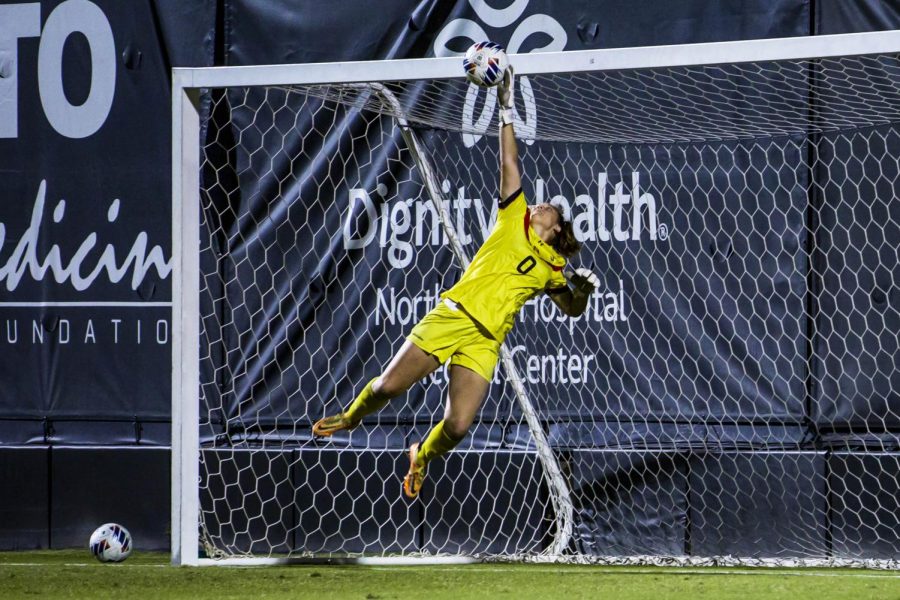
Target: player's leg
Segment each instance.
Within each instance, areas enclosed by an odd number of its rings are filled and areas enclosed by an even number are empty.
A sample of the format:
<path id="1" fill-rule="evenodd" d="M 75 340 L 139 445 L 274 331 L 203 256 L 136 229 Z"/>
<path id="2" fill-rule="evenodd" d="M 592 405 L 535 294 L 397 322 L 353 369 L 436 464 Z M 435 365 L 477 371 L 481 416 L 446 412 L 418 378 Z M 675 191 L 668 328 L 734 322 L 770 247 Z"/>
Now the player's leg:
<path id="1" fill-rule="evenodd" d="M 382 374 L 370 380 L 350 406 L 343 412 L 320 419 L 313 427 L 313 434 L 319 436 L 329 436 L 338 431 L 356 427 L 363 417 L 384 407 L 389 400 L 407 391 L 411 385 L 426 376 L 440 366 L 439 359 L 406 340 Z"/>
<path id="2" fill-rule="evenodd" d="M 430 431 L 422 443 L 414 443 L 409 450 L 410 469 L 404 481 L 404 493 L 411 498 L 416 497 L 421 489 L 424 479 L 426 466 L 432 460 L 449 452 L 465 437 L 476 416 L 481 405 L 489 390 L 490 382 L 483 374 L 458 364 L 451 364 L 449 391 L 443 419 Z"/>
<path id="3" fill-rule="evenodd" d="M 349 407 L 341 413 L 329 416 L 316 423 L 313 428 L 314 435 L 328 436 L 339 430 L 354 428 L 364 416 L 382 408 L 389 400 L 403 393 L 414 383 L 433 371 L 451 356 L 471 321 L 442 302 L 433 309 L 412 329 L 409 336 L 383 373 L 369 382 Z"/>
<path id="4" fill-rule="evenodd" d="M 381 375 L 371 380 L 357 399 L 346 411 L 351 419 L 357 420 L 370 413 L 381 408 L 391 399 L 403 394 L 414 384 L 438 368 L 441 364 L 438 358 L 415 345 L 410 340 L 405 340 L 401 348 Z"/>

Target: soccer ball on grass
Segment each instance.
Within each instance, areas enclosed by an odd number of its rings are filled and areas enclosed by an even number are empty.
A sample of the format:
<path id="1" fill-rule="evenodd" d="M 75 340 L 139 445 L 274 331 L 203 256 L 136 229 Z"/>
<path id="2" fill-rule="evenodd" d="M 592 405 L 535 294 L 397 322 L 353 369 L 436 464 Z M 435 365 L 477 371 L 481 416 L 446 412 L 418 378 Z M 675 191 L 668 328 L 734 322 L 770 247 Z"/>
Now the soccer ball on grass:
<path id="1" fill-rule="evenodd" d="M 463 60 L 463 65 L 467 79 L 474 84 L 484 87 L 493 87 L 502 81 L 505 72 L 509 65 L 509 60 L 503 47 L 494 42 L 484 41 L 473 44 L 467 51 Z"/>
<path id="2" fill-rule="evenodd" d="M 127 529 L 117 523 L 107 523 L 97 528 L 91 536 L 90 541 L 90 551 L 100 562 L 122 562 L 130 555 L 132 548 L 132 538 Z"/>

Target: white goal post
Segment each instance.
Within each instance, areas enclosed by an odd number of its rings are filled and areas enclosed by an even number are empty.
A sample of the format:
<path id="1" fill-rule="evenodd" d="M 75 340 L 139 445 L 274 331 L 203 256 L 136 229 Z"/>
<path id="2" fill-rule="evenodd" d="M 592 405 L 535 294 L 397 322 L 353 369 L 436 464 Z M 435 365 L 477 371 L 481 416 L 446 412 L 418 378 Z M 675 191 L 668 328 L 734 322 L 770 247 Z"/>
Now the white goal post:
<path id="1" fill-rule="evenodd" d="M 505 344 L 492 395 L 470 438 L 425 483 L 437 490 L 414 506 L 401 500 L 395 474 L 408 441 L 427 429 L 446 383 L 436 378 L 414 391 L 422 400 L 367 419 L 351 436 L 327 442 L 313 440 L 308 426 L 325 411 L 342 407 L 385 364 L 413 318 L 464 268 L 489 228 L 497 183 L 494 96 L 467 87 L 459 57 L 346 63 L 172 69 L 172 562 L 176 564 L 264 564 L 315 559 L 370 561 L 501 559 L 667 564 L 854 565 L 897 568 L 900 535 L 890 498 L 900 490 L 900 385 L 897 374 L 898 273 L 900 104 L 900 31 L 872 33 L 656 47 L 513 55 L 521 99 L 516 126 L 530 201 L 552 200 L 572 216 L 585 249 L 580 262 L 609 272 L 592 317 L 563 322 L 536 298 Z M 742 532 L 760 528 L 759 543 L 733 541 Z M 363 356 L 353 363 L 347 340 L 358 342 Z"/>

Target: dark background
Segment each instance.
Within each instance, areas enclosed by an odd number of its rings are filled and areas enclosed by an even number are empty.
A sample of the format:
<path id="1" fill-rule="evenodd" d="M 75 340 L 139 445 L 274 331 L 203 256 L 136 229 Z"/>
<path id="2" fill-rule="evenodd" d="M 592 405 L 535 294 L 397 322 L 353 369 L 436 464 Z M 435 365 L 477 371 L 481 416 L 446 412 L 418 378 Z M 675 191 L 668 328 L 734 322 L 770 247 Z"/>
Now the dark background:
<path id="1" fill-rule="evenodd" d="M 85 545 L 91 530 L 105 520 L 127 523 L 142 548 L 168 548 L 169 492 L 170 337 L 156 335 L 171 324 L 171 284 L 165 264 L 171 253 L 171 206 L 170 71 L 171 67 L 291 63 L 435 56 L 435 35 L 453 18 L 478 18 L 468 2 L 386 0 L 378 3 L 247 0 L 96 0 L 112 29 L 116 51 L 116 87 L 110 114 L 97 132 L 83 139 L 70 139 L 55 131 L 46 118 L 38 88 L 39 37 L 21 38 L 17 45 L 18 137 L 0 140 L 0 221 L 5 227 L 0 266 L 6 265 L 34 218 L 35 198 L 45 188 L 45 203 L 36 252 L 40 260 L 57 244 L 65 263 L 93 231 L 98 241 L 85 260 L 82 275 L 99 262 L 102 250 L 111 244 L 120 266 L 137 239 L 146 239 L 146 256 L 155 248 L 163 268 L 150 268 L 143 277 L 134 277 L 132 268 L 116 283 L 103 273 L 86 289 L 76 289 L 70 281 L 26 274 L 11 290 L 9 276 L 0 287 L 0 548 L 54 548 Z M 567 31 L 567 50 L 738 40 L 883 30 L 900 27 L 900 4 L 886 1 L 794 0 L 647 2 L 605 1 L 556 2 L 533 0 L 523 14 L 548 13 Z M 85 36 L 75 33 L 64 46 L 62 80 L 71 104 L 82 103 L 90 91 L 90 51 Z M 819 470 L 826 459 L 835 473 L 857 469 L 855 457 L 814 458 L 808 469 Z M 540 49 L 553 41 L 542 34 L 526 39 L 519 52 Z M 839 406 L 822 406 L 830 423 L 848 417 Z M 508 40 L 515 25 L 502 29 L 485 28 L 492 39 Z M 42 24 L 61 2 L 39 2 Z M 672 465 L 658 467 L 671 474 L 691 471 L 674 456 Z M 65 216 L 55 223 L 51 216 L 61 200 L 65 200 Z M 849 511 L 856 515 L 866 504 L 865 494 L 846 495 L 862 504 Z M 45 343 L 32 343 L 35 327 L 44 331 Z M 0 53 L 0 71 L 10 68 L 9 54 Z M 461 40 L 449 40 L 449 50 L 464 50 Z M 116 199 L 119 213 L 111 222 L 108 211 Z M 896 391 L 885 378 L 881 397 Z M 879 510 L 889 509 L 883 498 L 872 498 Z M 707 470 L 707 492 L 718 478 Z M 703 552 L 701 537 L 694 548 Z"/>

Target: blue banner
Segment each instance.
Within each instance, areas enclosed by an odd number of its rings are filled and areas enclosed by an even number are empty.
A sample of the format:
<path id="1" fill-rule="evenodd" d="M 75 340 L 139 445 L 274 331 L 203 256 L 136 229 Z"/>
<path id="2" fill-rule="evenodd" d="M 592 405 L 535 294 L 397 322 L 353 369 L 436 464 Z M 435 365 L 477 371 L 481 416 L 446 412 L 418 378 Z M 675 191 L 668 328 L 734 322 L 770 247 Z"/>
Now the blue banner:
<path id="1" fill-rule="evenodd" d="M 3 243 L 0 247 L 0 372 L 9 383 L 0 394 L 0 416 L 19 418 L 168 418 L 171 304 L 169 70 L 172 66 L 358 60 L 459 54 L 472 40 L 490 37 L 516 53 L 805 35 L 813 22 L 820 32 L 889 27 L 895 14 L 876 3 L 853 13 L 826 2 L 755 2 L 750 4 L 583 2 L 560 4 L 535 0 L 498 7 L 472 2 L 411 2 L 338 4 L 325 11 L 313 3 L 236 0 L 223 3 L 163 1 L 134 5 L 103 1 L 71 0 L 0 4 L 0 37 L 8 75 L 0 84 L 0 155 L 5 172 L 1 216 Z M 692 410 L 713 415 L 746 414 L 751 401 L 757 414 L 790 420 L 810 416 L 789 398 L 805 397 L 799 380 L 785 376 L 799 368 L 792 361 L 754 364 L 757 353 L 788 358 L 802 353 L 798 336 L 810 329 L 802 320 L 792 320 L 783 337 L 759 335 L 771 325 L 752 317 L 754 307 L 731 303 L 725 266 L 735 261 L 739 240 L 706 239 L 703 253 L 680 238 L 692 186 L 671 190 L 669 170 L 687 172 L 706 158 L 685 153 L 676 165 L 644 170 L 630 166 L 648 157 L 616 157 L 614 148 L 598 148 L 596 159 L 607 168 L 565 173 L 566 180 L 586 182 L 580 192 L 593 198 L 591 211 L 613 217 L 616 189 L 641 197 L 646 194 L 637 241 L 619 253 L 614 239 L 584 261 L 601 266 L 604 288 L 592 312 L 606 327 L 596 340 L 571 339 L 603 351 L 556 366 L 521 353 L 525 377 L 582 371 L 585 364 L 609 374 L 612 393 L 603 406 L 613 414 L 626 405 L 637 414 Z M 661 288 L 694 280 L 682 257 L 693 256 L 688 266 L 707 275 L 708 295 L 722 294 L 722 306 L 696 322 L 686 317 L 685 308 L 653 305 Z M 697 358 L 688 374 L 646 362 L 621 362 L 623 343 L 644 343 L 670 337 L 680 351 Z M 298 265 L 295 299 L 327 296 L 327 278 L 337 267 L 326 262 Z M 736 208 L 717 191 L 730 175 L 701 172 L 691 185 L 712 190 L 707 200 L 718 205 L 704 216 L 718 221 Z M 805 280 L 772 281 L 783 311 L 792 315 L 807 292 Z M 759 154 L 742 147 L 730 149 L 743 168 L 772 160 L 788 165 L 806 151 L 797 145 L 796 156 Z M 666 389 L 684 381 L 733 381 L 734 389 L 694 386 L 674 404 L 665 399 Z M 531 198 L 565 196 L 534 163 Z M 869 371 L 875 390 L 890 383 L 891 360 L 875 356 Z M 804 210 L 802 197 L 773 198 L 773 208 L 795 216 Z M 240 182 L 242 202 L 252 188 L 261 200 L 273 196 L 264 179 Z M 378 343 L 399 339 L 409 323 L 387 313 L 393 320 Z M 485 211 L 494 192 L 486 186 L 463 193 Z M 207 135 L 233 135 L 225 114 L 213 116 Z M 677 332 L 697 327 L 709 334 L 710 346 L 696 345 Z M 453 283 L 449 270 L 444 276 L 420 282 L 427 294 Z M 395 311 L 399 298 L 384 286 L 377 306 Z M 600 224 L 576 213 L 586 234 L 603 237 Z M 542 304 L 536 303 L 523 311 L 523 334 L 529 319 L 541 319 Z M 829 420 L 858 411 L 849 405 L 823 411 Z M 787 252 L 758 267 L 767 270 L 796 259 Z M 636 249 L 651 243 L 658 249 L 649 265 Z M 452 264 L 445 250 L 434 250 L 436 266 Z M 794 218 L 784 221 L 784 235 L 800 235 Z M 397 197 L 418 199 L 420 190 L 402 189 Z M 623 276 L 648 268 L 659 278 Z M 830 377 L 817 390 L 834 398 Z M 467 178 L 460 172 L 449 185 L 465 188 Z M 764 373 L 753 386 L 742 378 L 758 371 Z M 358 190 L 375 185 L 361 172 Z M 868 294 L 876 306 L 883 281 Z M 333 391 L 339 398 L 352 396 L 351 388 Z M 381 356 L 390 353 L 381 346 L 366 350 Z M 667 239 L 649 239 L 665 227 Z M 683 272 L 673 279 L 675 256 Z M 234 202 L 226 193 L 212 202 Z M 350 368 L 369 373 L 374 364 Z M 562 416 L 570 409 L 547 407 Z M 812 367 L 829 360 L 827 351 Z M 738 319 L 723 318 L 737 310 Z"/>
<path id="2" fill-rule="evenodd" d="M 213 8 L 200 4 L 67 1 L 0 4 L 0 47 L 5 71 L 14 75 L 0 80 L 0 162 L 4 169 L 0 215 L 0 377 L 6 382 L 0 391 L 0 417 L 35 419 L 167 419 L 170 412 L 171 272 L 170 67 L 212 64 Z M 76 427 L 58 429 L 59 439 L 76 441 L 91 434 Z"/>

